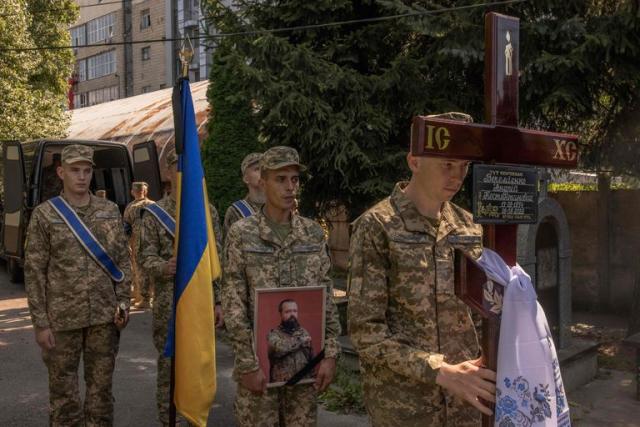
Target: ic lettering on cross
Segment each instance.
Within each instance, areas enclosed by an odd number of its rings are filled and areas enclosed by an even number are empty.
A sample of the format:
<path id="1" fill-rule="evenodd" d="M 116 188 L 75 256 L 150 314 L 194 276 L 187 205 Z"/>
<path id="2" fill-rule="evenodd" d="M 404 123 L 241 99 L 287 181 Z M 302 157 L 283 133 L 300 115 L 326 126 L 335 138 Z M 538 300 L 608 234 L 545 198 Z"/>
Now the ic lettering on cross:
<path id="1" fill-rule="evenodd" d="M 411 153 L 417 156 L 433 156 L 468 160 L 473 162 L 500 163 L 568 168 L 577 168 L 578 158 L 577 135 L 538 131 L 518 127 L 519 19 L 491 12 L 485 16 L 485 124 L 473 124 L 432 117 L 420 116 L 414 118 L 412 127 Z M 497 367 L 497 353 L 500 315 L 491 311 L 492 303 L 486 300 L 487 293 L 482 291 L 487 281 L 483 273 L 469 261 L 460 259 L 456 266 L 456 294 L 471 307 L 483 315 L 483 340 L 482 344 L 484 364 L 494 371 Z M 516 264 L 517 223 L 484 225 L 484 246 L 496 250 L 510 266 Z M 493 426 L 494 417 L 483 416 L 483 426 Z M 446 136 L 444 130 L 438 139 L 438 129 L 446 129 Z"/>
<path id="2" fill-rule="evenodd" d="M 429 149 L 434 149 L 433 143 L 435 139 L 436 147 L 439 150 L 446 150 L 449 144 L 450 140 L 450 133 L 446 127 L 436 127 L 431 125 L 427 125 L 427 136 L 426 147 Z"/>

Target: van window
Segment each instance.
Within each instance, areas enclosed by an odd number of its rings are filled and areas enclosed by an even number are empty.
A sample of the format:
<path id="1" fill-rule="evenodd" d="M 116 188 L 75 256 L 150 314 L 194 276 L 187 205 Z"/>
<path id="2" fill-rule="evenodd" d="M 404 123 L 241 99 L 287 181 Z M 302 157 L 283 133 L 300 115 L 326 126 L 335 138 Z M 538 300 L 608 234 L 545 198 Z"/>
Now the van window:
<path id="1" fill-rule="evenodd" d="M 62 190 L 62 182 L 57 174 L 57 167 L 61 165 L 61 153 L 63 146 L 55 145 L 48 145 L 41 159 L 41 175 L 38 181 L 38 184 L 40 192 L 40 203 L 59 195 Z"/>
<path id="2" fill-rule="evenodd" d="M 30 168 L 33 162 L 35 154 L 36 148 L 36 144 L 32 143 L 28 143 L 26 144 L 22 144 L 23 158 L 25 165 L 25 175 L 29 176 Z M 4 211 L 4 151 L 0 143 L 0 211 Z"/>
<path id="3" fill-rule="evenodd" d="M 34 165 L 35 156 L 38 145 L 36 142 L 30 143 L 22 144 L 23 157 L 24 163 L 24 169 L 26 178 L 30 183 L 30 178 L 33 177 L 33 172 L 32 168 Z"/>

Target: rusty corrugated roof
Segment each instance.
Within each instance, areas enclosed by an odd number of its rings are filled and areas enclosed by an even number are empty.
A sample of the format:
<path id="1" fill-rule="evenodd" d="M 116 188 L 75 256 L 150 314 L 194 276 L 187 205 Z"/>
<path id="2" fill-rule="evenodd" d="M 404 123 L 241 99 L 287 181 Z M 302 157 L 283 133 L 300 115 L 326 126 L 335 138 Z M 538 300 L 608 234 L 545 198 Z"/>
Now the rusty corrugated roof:
<path id="1" fill-rule="evenodd" d="M 130 148 L 137 143 L 151 140 L 155 141 L 161 156 L 164 147 L 169 143 L 174 144 L 174 131 L 171 99 L 172 93 L 172 88 L 167 88 L 149 93 L 104 103 L 89 107 L 72 110 L 72 119 L 67 138 L 74 139 L 107 140 L 124 142 Z M 206 124 L 209 114 L 209 105 L 206 98 L 208 80 L 190 84 L 195 110 L 200 142 L 206 137 Z"/>

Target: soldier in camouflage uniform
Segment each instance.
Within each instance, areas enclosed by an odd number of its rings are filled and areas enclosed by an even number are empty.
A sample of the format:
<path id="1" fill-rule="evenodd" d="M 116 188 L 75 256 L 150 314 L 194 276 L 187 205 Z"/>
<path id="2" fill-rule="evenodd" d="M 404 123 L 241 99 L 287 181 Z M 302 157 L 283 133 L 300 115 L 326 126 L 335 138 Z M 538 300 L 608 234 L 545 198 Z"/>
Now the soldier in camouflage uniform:
<path id="1" fill-rule="evenodd" d="M 129 244 L 131 257 L 132 279 L 132 297 L 137 308 L 148 308 L 151 297 L 151 280 L 148 280 L 142 272 L 138 263 L 138 250 L 140 231 L 140 210 L 154 202 L 147 197 L 147 183 L 143 182 L 132 182 L 131 196 L 135 199 L 128 204 L 124 211 L 123 218 L 127 228 L 130 233 Z"/>
<path id="2" fill-rule="evenodd" d="M 340 326 L 332 296 L 332 281 L 329 275 L 330 261 L 322 228 L 316 222 L 292 213 L 299 183 L 299 174 L 304 167 L 299 163 L 298 153 L 290 147 L 274 147 L 264 153 L 260 161 L 262 183 L 266 197 L 265 206 L 253 216 L 241 220 L 232 225 L 226 238 L 223 269 L 223 304 L 227 327 L 235 352 L 234 377 L 238 383 L 236 400 L 234 405 L 236 421 L 240 427 L 309 426 L 316 425 L 317 411 L 317 392 L 326 389 L 333 379 L 339 348 L 337 338 L 340 333 Z M 260 368 L 254 348 L 253 324 L 255 297 L 255 289 L 263 288 L 318 286 L 326 286 L 327 294 L 325 319 L 325 358 L 319 363 L 315 384 L 301 384 L 267 389 L 268 378 Z"/>
<path id="3" fill-rule="evenodd" d="M 350 337 L 360 356 L 366 406 L 374 427 L 407 426 L 463 426 L 480 425 L 480 410 L 488 415 L 492 412 L 478 401 L 478 397 L 495 402 L 495 372 L 480 367 L 478 339 L 468 307 L 456 297 L 454 290 L 454 249 L 462 250 L 469 258 L 478 259 L 482 250 L 482 228 L 474 223 L 471 214 L 449 201 L 460 189 L 467 172 L 468 161 L 428 157 L 415 157 L 409 154 L 407 158 L 412 174 L 411 181 L 398 183 L 390 196 L 370 209 L 354 222 L 350 248 L 350 268 L 348 313 Z"/>
<path id="4" fill-rule="evenodd" d="M 152 330 L 154 346 L 158 352 L 157 369 L 157 383 L 156 396 L 159 420 L 165 426 L 169 425 L 171 359 L 163 356 L 168 330 L 168 324 L 172 314 L 173 294 L 176 266 L 176 259 L 174 255 L 174 239 L 169 232 L 165 230 L 155 217 L 148 212 L 143 210 L 141 217 L 141 232 L 138 252 L 140 264 L 144 272 L 155 283 L 155 295 L 152 310 Z M 176 172 L 177 157 L 174 150 L 167 154 L 167 168 L 170 174 L 172 189 L 171 194 L 159 200 L 157 204 L 175 219 L 176 211 L 175 191 L 177 183 Z M 216 326 L 220 328 L 223 324 L 222 309 L 220 303 L 219 283 L 216 281 L 214 289 Z M 219 216 L 215 208 L 210 204 L 210 212 L 219 251 L 221 253 Z"/>
<path id="5" fill-rule="evenodd" d="M 90 256 L 52 206 L 45 201 L 34 209 L 28 228 L 25 253 L 25 283 L 30 310 L 38 344 L 49 373 L 50 424 L 54 426 L 109 426 L 113 424 L 112 378 L 119 341 L 119 331 L 127 324 L 130 289 L 130 271 L 126 238 L 123 231 L 122 220 L 117 204 L 91 195 L 89 189 L 92 174 L 93 150 L 88 146 L 70 145 L 62 150 L 62 164 L 58 172 L 63 182 L 63 197 L 96 238 L 124 274 L 124 280 L 117 284 Z M 81 354 L 83 358 L 86 395 L 82 407 L 78 385 L 78 370 Z M 119 305 L 125 309 L 121 317 L 116 313 Z"/>
<path id="6" fill-rule="evenodd" d="M 297 304 L 294 300 L 286 299 L 279 303 L 279 312 L 281 316 L 281 324 L 276 328 L 271 330 L 267 336 L 270 367 L 269 382 L 286 382 L 307 365 L 312 360 L 313 356 L 312 340 L 310 334 L 298 322 L 298 308 Z M 304 378 L 311 378 L 313 373 L 311 372 Z"/>
<path id="7" fill-rule="evenodd" d="M 242 200 L 248 204 L 252 208 L 254 212 L 258 212 L 264 203 L 264 195 L 259 183 L 260 179 L 260 168 L 259 163 L 262 153 L 251 153 L 243 159 L 241 166 L 241 170 L 243 181 L 247 185 L 248 192 Z M 226 211 L 224 219 L 224 235 L 226 236 L 231 225 L 244 217 L 240 211 L 232 205 Z"/>

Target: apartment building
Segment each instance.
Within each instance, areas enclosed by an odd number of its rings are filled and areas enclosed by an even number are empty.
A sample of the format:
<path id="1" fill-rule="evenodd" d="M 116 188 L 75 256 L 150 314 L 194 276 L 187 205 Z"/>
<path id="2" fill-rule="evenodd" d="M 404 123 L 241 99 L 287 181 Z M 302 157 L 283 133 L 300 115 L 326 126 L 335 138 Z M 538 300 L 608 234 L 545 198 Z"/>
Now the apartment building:
<path id="1" fill-rule="evenodd" d="M 203 19 L 199 0 L 75 0 L 80 8 L 80 19 L 69 29 L 76 58 L 76 63 L 69 96 L 70 106 L 80 108 L 170 87 L 177 77 L 180 69 L 179 52 L 182 42 L 162 41 L 157 40 L 199 36 L 203 30 Z M 189 71 L 190 80 L 194 82 L 207 79 L 211 65 L 211 50 L 196 39 L 192 41 L 195 52 Z"/>

